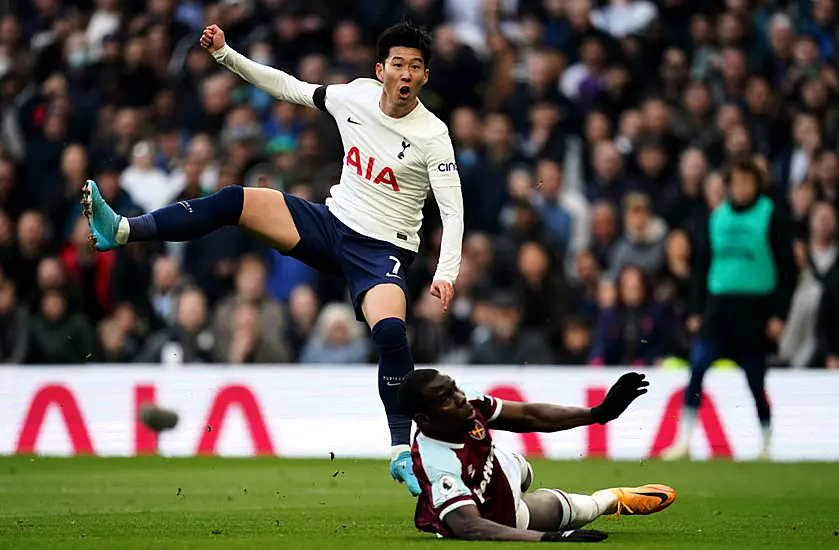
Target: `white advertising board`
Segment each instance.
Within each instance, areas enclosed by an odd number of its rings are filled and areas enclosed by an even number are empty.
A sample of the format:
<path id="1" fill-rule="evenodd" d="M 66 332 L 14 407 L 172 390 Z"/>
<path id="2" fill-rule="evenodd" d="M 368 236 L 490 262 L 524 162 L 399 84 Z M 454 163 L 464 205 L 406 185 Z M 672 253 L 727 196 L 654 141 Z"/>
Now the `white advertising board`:
<path id="1" fill-rule="evenodd" d="M 177 370 L 136 366 L 92 367 L 81 366 L 56 368 L 14 367 L 0 368 L 0 454 L 33 453 L 44 455 L 96 454 L 104 457 L 156 453 L 173 457 L 212 454 L 227 456 L 272 455 L 290 457 L 326 457 L 331 451 L 343 457 L 386 457 L 389 452 L 389 435 L 377 388 L 375 367 L 185 367 Z M 651 391 L 636 401 L 622 417 L 606 426 L 597 425 L 555 434 L 515 434 L 492 432 L 497 442 L 532 457 L 567 459 L 602 456 L 626 461 L 654 457 L 672 441 L 679 418 L 687 372 L 647 370 Z M 773 412 L 773 461 L 839 460 L 839 374 L 821 371 L 771 371 L 766 386 Z M 596 405 L 623 370 L 614 368 L 440 367 L 460 383 L 503 399 L 588 406 Z M 761 434 L 744 374 L 735 370 L 708 373 L 704 401 L 692 446 L 696 458 L 752 459 L 758 452 Z M 137 422 L 137 409 L 147 401 L 176 410 L 181 418 L 177 428 L 158 437 Z"/>

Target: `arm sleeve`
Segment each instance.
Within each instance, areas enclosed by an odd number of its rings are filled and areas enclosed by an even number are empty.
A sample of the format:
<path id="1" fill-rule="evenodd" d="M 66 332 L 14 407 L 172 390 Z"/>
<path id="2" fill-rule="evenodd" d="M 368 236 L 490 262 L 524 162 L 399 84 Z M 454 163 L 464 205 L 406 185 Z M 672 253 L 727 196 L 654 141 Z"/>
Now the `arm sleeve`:
<path id="1" fill-rule="evenodd" d="M 441 243 L 440 255 L 436 271 L 433 280 L 444 280 L 454 284 L 458 276 L 461 261 L 462 245 L 464 229 L 462 193 L 460 187 L 448 187 L 433 191 L 441 214 L 443 229 Z"/>
<path id="2" fill-rule="evenodd" d="M 310 107 L 316 107 L 324 109 L 324 98 L 321 96 L 320 106 L 316 105 L 315 94 L 325 95 L 325 87 L 303 82 L 284 72 L 274 68 L 254 62 L 226 45 L 212 54 L 217 62 L 250 83 L 276 98 L 280 100 Z"/>
<path id="3" fill-rule="evenodd" d="M 448 132 L 443 132 L 430 141 L 426 158 L 429 181 L 440 211 L 443 229 L 440 256 L 433 280 L 444 280 L 454 284 L 459 273 L 464 227 L 464 213 L 461 185 L 452 144 Z"/>
<path id="4" fill-rule="evenodd" d="M 797 269 L 794 258 L 792 240 L 792 231 L 787 219 L 783 212 L 776 207 L 770 223 L 769 237 L 777 272 L 778 282 L 775 294 L 772 315 L 784 320 L 788 315 L 797 280 Z"/>
<path id="5" fill-rule="evenodd" d="M 479 409 L 489 424 L 497 419 L 500 414 L 503 407 L 503 401 L 491 396 L 487 396 L 480 392 L 473 389 L 464 389 L 468 401 L 475 407 Z"/>
<path id="6" fill-rule="evenodd" d="M 470 491 L 461 478 L 462 466 L 460 461 L 452 450 L 426 440 L 419 445 L 422 467 L 429 481 L 431 489 L 431 499 L 433 508 L 442 521 L 449 512 L 463 506 L 475 504 Z"/>

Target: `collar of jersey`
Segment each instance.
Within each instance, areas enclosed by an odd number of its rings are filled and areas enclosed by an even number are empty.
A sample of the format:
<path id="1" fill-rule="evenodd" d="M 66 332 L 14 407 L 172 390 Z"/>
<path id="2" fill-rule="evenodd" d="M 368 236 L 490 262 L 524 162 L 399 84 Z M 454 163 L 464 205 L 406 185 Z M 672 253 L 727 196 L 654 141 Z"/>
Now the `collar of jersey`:
<path id="1" fill-rule="evenodd" d="M 457 443 L 440 440 L 433 438 L 429 437 L 421 432 L 420 432 L 417 437 L 420 437 L 431 442 L 453 449 L 460 449 L 464 448 L 464 443 Z"/>
<path id="2" fill-rule="evenodd" d="M 410 120 L 419 111 L 421 107 L 424 108 L 424 105 L 418 100 L 416 107 L 410 112 L 406 115 L 400 118 L 392 117 L 386 114 L 377 104 L 376 109 L 384 119 L 393 122 Z"/>

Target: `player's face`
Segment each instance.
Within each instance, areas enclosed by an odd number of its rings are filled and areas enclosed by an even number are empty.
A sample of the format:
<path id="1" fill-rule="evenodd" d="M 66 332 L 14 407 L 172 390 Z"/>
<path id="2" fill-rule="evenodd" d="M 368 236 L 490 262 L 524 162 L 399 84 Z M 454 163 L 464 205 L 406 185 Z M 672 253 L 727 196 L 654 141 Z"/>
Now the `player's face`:
<path id="1" fill-rule="evenodd" d="M 453 379 L 445 375 L 438 375 L 433 382 L 427 386 L 424 393 L 429 402 L 427 418 L 427 423 L 440 431 L 459 433 L 467 431 L 471 428 L 476 412 L 469 403 L 464 392 L 458 387 Z"/>
<path id="2" fill-rule="evenodd" d="M 416 100 L 423 85 L 427 82 L 429 73 L 426 67 L 419 49 L 402 47 L 393 47 L 384 63 L 377 63 L 376 70 L 378 79 L 383 82 L 385 94 L 391 102 L 400 105 L 411 105 Z"/>

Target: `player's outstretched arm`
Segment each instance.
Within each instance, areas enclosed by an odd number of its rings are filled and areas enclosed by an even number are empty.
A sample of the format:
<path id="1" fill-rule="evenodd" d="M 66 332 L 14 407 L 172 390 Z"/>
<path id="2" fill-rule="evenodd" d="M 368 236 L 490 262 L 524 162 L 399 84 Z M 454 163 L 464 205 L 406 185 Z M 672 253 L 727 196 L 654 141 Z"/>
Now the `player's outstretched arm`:
<path id="1" fill-rule="evenodd" d="M 619 417 L 636 398 L 646 393 L 649 382 L 645 381 L 645 375 L 633 372 L 622 375 L 609 391 L 601 404 L 591 408 L 571 407 L 537 403 L 521 403 L 504 401 L 498 417 L 492 421 L 492 428 L 519 433 L 536 432 L 556 432 L 597 423 L 604 424 Z"/>
<path id="2" fill-rule="evenodd" d="M 216 61 L 248 82 L 280 100 L 310 107 L 316 107 L 313 97 L 320 85 L 306 83 L 280 70 L 254 62 L 236 51 L 225 42 L 224 33 L 217 25 L 211 25 L 205 28 L 200 41 L 200 45 L 211 53 Z"/>
<path id="3" fill-rule="evenodd" d="M 460 268 L 464 227 L 464 210 L 460 179 L 455 161 L 454 151 L 449 134 L 445 132 L 432 139 L 429 143 L 426 160 L 429 179 L 440 213 L 443 227 L 439 260 L 430 291 L 433 295 L 441 300 L 443 312 L 447 312 L 454 296 L 454 287 Z"/>
<path id="4" fill-rule="evenodd" d="M 456 538 L 464 540 L 487 541 L 555 542 L 599 542 L 607 538 L 607 533 L 591 530 L 575 530 L 551 533 L 513 528 L 493 522 L 482 517 L 475 506 L 461 506 L 445 515 L 445 522 Z"/>

